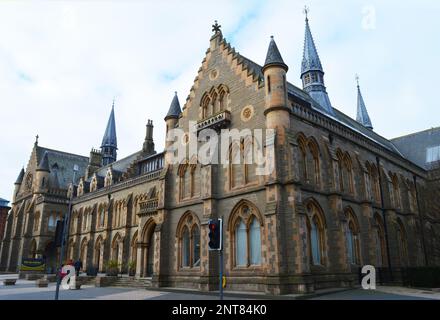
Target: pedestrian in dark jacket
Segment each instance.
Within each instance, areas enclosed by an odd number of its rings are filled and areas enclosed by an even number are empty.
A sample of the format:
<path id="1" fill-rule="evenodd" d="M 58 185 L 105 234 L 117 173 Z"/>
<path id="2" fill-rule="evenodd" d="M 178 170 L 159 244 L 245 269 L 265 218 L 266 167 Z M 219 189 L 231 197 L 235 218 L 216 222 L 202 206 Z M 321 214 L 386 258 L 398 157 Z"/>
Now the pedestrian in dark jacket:
<path id="1" fill-rule="evenodd" d="M 83 267 L 82 262 L 80 259 L 78 260 L 74 263 L 74 265 L 76 272 L 76 276 L 79 276 L 79 272 L 82 267 Z"/>

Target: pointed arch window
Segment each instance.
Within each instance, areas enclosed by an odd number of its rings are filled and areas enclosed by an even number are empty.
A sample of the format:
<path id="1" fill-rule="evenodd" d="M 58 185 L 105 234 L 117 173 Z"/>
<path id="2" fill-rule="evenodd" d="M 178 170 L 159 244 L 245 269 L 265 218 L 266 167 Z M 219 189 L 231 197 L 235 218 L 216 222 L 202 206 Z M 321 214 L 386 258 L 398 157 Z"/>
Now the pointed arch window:
<path id="1" fill-rule="evenodd" d="M 186 213 L 181 219 L 178 225 L 177 235 L 178 239 L 179 253 L 179 268 L 189 268 L 200 267 L 200 229 L 198 219 L 193 213 Z"/>
<path id="2" fill-rule="evenodd" d="M 237 224 L 235 233 L 236 241 L 236 265 L 239 266 L 246 266 L 247 264 L 247 258 L 246 260 L 247 252 L 247 232 L 245 223 L 240 219 L 238 224 Z"/>
<path id="3" fill-rule="evenodd" d="M 399 254 L 401 266 L 406 266 L 408 263 L 408 250 L 407 239 L 405 229 L 401 220 L 399 219 L 397 223 L 396 229 L 397 237 L 397 241 L 399 250 Z"/>
<path id="4" fill-rule="evenodd" d="M 382 220 L 376 212 L 375 218 L 376 230 L 374 234 L 376 253 L 376 262 L 377 266 L 381 267 L 385 265 L 386 261 L 386 252 L 385 239 L 384 226 Z"/>
<path id="5" fill-rule="evenodd" d="M 257 219 L 253 218 L 249 229 L 250 249 L 250 264 L 253 265 L 260 265 L 261 263 L 261 234 L 260 225 Z"/>
<path id="6" fill-rule="evenodd" d="M 205 92 L 200 102 L 201 112 L 201 118 L 204 119 L 212 116 L 217 113 L 226 109 L 227 99 L 227 95 L 229 91 L 228 87 L 222 84 L 216 87 L 212 87 L 208 92 Z"/>
<path id="7" fill-rule="evenodd" d="M 346 226 L 346 236 L 347 256 L 349 264 L 353 264 L 360 265 L 360 245 L 359 241 L 360 241 L 359 227 L 356 219 L 354 216 L 353 212 L 346 210 L 347 219 Z"/>
<path id="8" fill-rule="evenodd" d="M 191 240 L 192 238 L 193 262 L 193 266 L 197 267 L 200 266 L 200 234 L 199 227 L 196 225 L 195 224 L 192 231 Z"/>
<path id="9" fill-rule="evenodd" d="M 311 265 L 325 265 L 326 261 L 325 248 L 325 230 L 323 217 L 321 211 L 315 203 L 311 201 L 307 204 L 308 218 L 307 223 L 308 233 L 307 231 L 310 258 Z"/>
<path id="10" fill-rule="evenodd" d="M 401 196 L 399 182 L 398 178 L 396 174 L 393 174 L 392 177 L 392 184 L 393 192 L 394 204 L 396 208 L 401 208 Z"/>
<path id="11" fill-rule="evenodd" d="M 262 226 L 253 209 L 246 204 L 243 204 L 239 207 L 238 207 L 231 217 L 232 223 L 231 227 L 233 232 L 232 250 L 233 254 L 233 266 L 243 268 L 262 265 L 262 241 L 261 237 L 262 233 Z"/>
<path id="12" fill-rule="evenodd" d="M 307 142 L 305 138 L 306 137 L 300 136 L 297 141 L 300 155 L 299 153 L 299 162 L 300 176 L 302 181 L 308 181 L 307 159 Z"/>
<path id="13" fill-rule="evenodd" d="M 182 236 L 182 267 L 189 267 L 190 265 L 190 237 L 189 232 L 187 227 L 184 227 L 183 233 Z"/>

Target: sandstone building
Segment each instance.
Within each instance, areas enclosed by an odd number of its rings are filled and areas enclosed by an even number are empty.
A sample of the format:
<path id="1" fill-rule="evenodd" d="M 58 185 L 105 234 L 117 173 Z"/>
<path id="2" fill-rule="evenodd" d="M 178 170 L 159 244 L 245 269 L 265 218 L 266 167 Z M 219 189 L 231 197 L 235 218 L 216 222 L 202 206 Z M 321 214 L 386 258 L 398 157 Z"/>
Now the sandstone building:
<path id="1" fill-rule="evenodd" d="M 108 261 L 117 261 L 121 271 L 127 273 L 131 266 L 137 278 L 151 278 L 153 286 L 191 287 L 206 290 L 217 290 L 218 252 L 208 250 L 208 219 L 221 216 L 224 222 L 224 267 L 228 290 L 251 290 L 277 294 L 312 291 L 322 287 L 351 285 L 357 281 L 360 266 L 369 264 L 379 267 L 398 269 L 406 266 L 440 265 L 440 212 L 439 204 L 440 170 L 436 164 L 440 157 L 435 148 L 440 148 L 440 135 L 433 134 L 429 142 L 421 137 L 417 152 L 407 146 L 408 136 L 389 141 L 375 132 L 358 84 L 357 120 L 352 119 L 333 106 L 325 88 L 324 71 L 306 18 L 304 53 L 300 75 L 304 88 L 298 88 L 287 81 L 288 69 L 272 37 L 263 67 L 236 52 L 224 38 L 218 25 L 214 25 L 210 44 L 186 101 L 182 109 L 176 93 L 165 117 L 167 130 L 182 129 L 185 133 L 182 144 L 189 143 L 190 122 L 195 121 L 198 135 L 205 129 L 274 129 L 276 134 L 271 143 L 276 152 L 270 160 L 275 169 L 265 175 L 256 175 L 256 164 L 201 164 L 197 159 L 187 158 L 177 164 L 171 164 L 170 140 L 163 152 L 155 152 L 152 122 L 148 120 L 145 141 L 138 152 L 117 161 L 116 117 L 112 109 L 100 150 L 92 150 L 88 158 L 40 147 L 36 141 L 26 169 L 22 170 L 17 180 L 4 238 L 1 244 L 0 270 L 16 271 L 22 257 L 45 256 L 49 267 L 54 267 L 59 249 L 53 245 L 54 226 L 67 212 L 69 196 L 74 194 L 66 257 L 82 260 L 85 270 L 93 266 L 105 272 Z M 228 148 L 230 158 L 241 157 L 255 142 L 251 139 L 243 139 Z M 78 174 L 73 185 L 73 164 L 78 166 Z M 428 148 L 430 153 L 429 163 L 423 160 Z M 417 138 L 427 132 L 412 135 Z"/>

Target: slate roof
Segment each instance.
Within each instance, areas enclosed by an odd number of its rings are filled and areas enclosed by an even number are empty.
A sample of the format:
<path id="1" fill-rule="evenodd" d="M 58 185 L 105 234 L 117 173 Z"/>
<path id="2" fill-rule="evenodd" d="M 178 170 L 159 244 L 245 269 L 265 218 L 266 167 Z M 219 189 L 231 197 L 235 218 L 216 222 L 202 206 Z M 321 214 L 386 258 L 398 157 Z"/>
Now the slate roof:
<path id="1" fill-rule="evenodd" d="M 84 175 L 87 167 L 89 158 L 82 156 L 46 148 L 37 145 L 36 149 L 37 157 L 37 163 L 41 163 L 43 157 L 47 156 L 47 164 L 50 171 L 49 178 L 49 188 L 56 188 L 67 189 L 73 178 L 73 169 L 74 165 L 78 165 L 79 169 L 78 173 L 76 175 L 75 184 L 79 183 L 79 178 Z"/>
<path id="2" fill-rule="evenodd" d="M 165 119 L 166 120 L 169 118 L 178 118 L 181 113 L 181 109 L 177 93 L 176 91 L 172 101 L 170 105 L 170 107 L 166 116 Z"/>
<path id="3" fill-rule="evenodd" d="M 113 175 L 114 181 L 117 181 L 122 174 L 127 171 L 127 170 L 133 162 L 137 160 L 142 153 L 142 150 L 139 151 L 134 153 L 124 158 L 107 165 L 100 168 L 96 171 L 97 176 L 101 177 L 105 177 L 108 169 L 111 165 L 113 171 Z M 90 177 L 89 182 L 91 179 Z"/>
<path id="4" fill-rule="evenodd" d="M 440 146 L 440 127 L 437 127 L 414 133 L 407 135 L 391 139 L 391 141 L 402 153 L 407 159 L 426 169 L 430 169 L 433 163 L 427 163 L 427 148 L 433 147 Z"/>
<path id="5" fill-rule="evenodd" d="M 8 205 L 9 201 L 5 199 L 1 198 L 0 199 L 0 207 L 9 207 Z"/>
<path id="6" fill-rule="evenodd" d="M 287 66 L 284 62 L 278 48 L 274 39 L 271 35 L 271 39 L 267 53 L 265 62 L 264 67 L 266 67 L 272 65 L 278 65 L 282 66 L 287 70 L 288 68 Z"/>
<path id="7" fill-rule="evenodd" d="M 19 174 L 15 183 L 16 184 L 21 184 L 23 180 L 25 172 L 24 168 L 22 168 Z"/>

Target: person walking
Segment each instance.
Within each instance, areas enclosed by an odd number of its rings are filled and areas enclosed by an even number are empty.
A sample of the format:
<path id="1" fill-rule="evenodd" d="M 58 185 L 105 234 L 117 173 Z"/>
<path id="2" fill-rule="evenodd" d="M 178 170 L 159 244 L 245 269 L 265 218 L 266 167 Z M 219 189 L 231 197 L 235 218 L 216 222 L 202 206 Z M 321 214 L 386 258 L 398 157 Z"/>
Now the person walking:
<path id="1" fill-rule="evenodd" d="M 76 273 L 77 278 L 79 275 L 79 273 L 83 266 L 82 263 L 81 259 L 78 259 L 74 264 L 75 269 Z"/>

